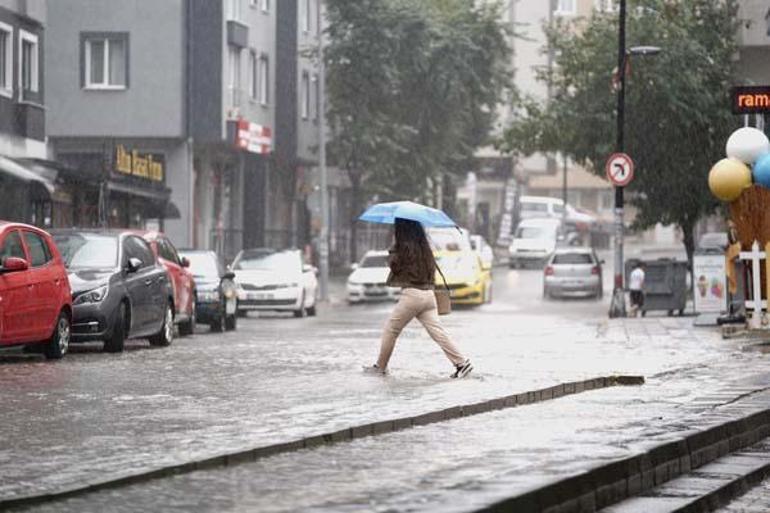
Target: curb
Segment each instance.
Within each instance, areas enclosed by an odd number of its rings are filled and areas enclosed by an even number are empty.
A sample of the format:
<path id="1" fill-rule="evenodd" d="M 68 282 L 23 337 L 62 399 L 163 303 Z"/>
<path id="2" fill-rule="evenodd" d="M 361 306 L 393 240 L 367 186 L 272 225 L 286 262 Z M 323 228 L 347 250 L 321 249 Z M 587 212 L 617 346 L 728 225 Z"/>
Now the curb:
<path id="1" fill-rule="evenodd" d="M 703 431 L 692 433 L 678 440 L 658 445 L 643 453 L 606 464 L 477 510 L 478 512 L 557 513 L 576 513 L 597 511 L 652 489 L 728 454 L 756 443 L 770 435 L 770 408 L 717 425 Z"/>
<path id="2" fill-rule="evenodd" d="M 565 383 L 542 389 L 524 392 L 471 404 L 457 406 L 413 416 L 386 420 L 352 427 L 333 432 L 306 437 L 298 440 L 254 448 L 141 472 L 54 492 L 8 499 L 0 499 L 0 510 L 15 507 L 28 506 L 67 498 L 107 489 L 134 484 L 158 478 L 168 477 L 200 470 L 207 470 L 256 461 L 271 456 L 383 434 L 396 432 L 412 428 L 514 407 L 527 405 L 594 390 L 616 386 L 642 385 L 645 381 L 642 376 L 618 375 Z"/>

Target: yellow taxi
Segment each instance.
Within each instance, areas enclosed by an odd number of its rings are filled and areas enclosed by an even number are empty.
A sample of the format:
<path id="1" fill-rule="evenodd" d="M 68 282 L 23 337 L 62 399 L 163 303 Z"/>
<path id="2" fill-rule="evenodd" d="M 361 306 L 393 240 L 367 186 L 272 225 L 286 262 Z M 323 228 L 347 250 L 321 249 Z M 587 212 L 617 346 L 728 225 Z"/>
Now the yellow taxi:
<path id="1" fill-rule="evenodd" d="M 464 305 L 481 305 L 492 301 L 492 291 L 491 268 L 485 268 L 479 255 L 472 248 L 466 231 L 462 231 L 455 228 L 430 228 L 427 232 L 430 241 L 434 248 L 434 254 L 438 266 L 443 273 L 450 291 L 450 297 L 453 304 Z M 444 282 L 441 276 L 437 271 L 436 276 L 436 287 L 444 287 Z"/>

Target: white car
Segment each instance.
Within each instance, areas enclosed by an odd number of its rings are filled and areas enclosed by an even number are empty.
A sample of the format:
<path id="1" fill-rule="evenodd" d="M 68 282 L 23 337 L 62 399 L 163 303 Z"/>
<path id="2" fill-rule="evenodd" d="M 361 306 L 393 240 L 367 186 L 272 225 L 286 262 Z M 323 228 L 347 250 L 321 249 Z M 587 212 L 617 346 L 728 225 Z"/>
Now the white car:
<path id="1" fill-rule="evenodd" d="M 264 248 L 243 250 L 238 253 L 231 267 L 235 275 L 235 279 L 238 289 L 238 311 L 240 315 L 250 311 L 291 311 L 296 318 L 316 314 L 318 284 L 316 275 L 318 271 L 312 266 L 304 264 L 300 250 L 277 250 Z"/>
<path id="2" fill-rule="evenodd" d="M 541 219 L 524 219 L 518 226 L 515 232 L 513 240 L 509 248 L 509 267 L 514 268 L 524 265 L 531 264 L 542 265 L 555 250 L 561 227 L 561 220 L 543 218 Z"/>
<path id="3" fill-rule="evenodd" d="M 563 200 L 559 198 L 543 196 L 521 196 L 519 199 L 520 219 L 553 218 L 560 219 L 565 218 L 565 220 L 579 226 L 589 227 L 596 222 L 596 218 L 592 215 L 577 209 L 568 203 L 566 206 L 566 217 L 565 214 L 565 205 Z"/>
<path id="4" fill-rule="evenodd" d="M 386 286 L 386 282 L 390 269 L 387 262 L 388 251 L 368 251 L 358 264 L 353 264 L 353 271 L 347 281 L 347 299 L 349 303 L 358 303 L 368 301 L 396 300 L 400 294 L 400 288 Z"/>
<path id="5" fill-rule="evenodd" d="M 470 236 L 471 247 L 480 257 L 484 270 L 488 270 L 492 269 L 494 262 L 494 253 L 493 249 L 481 235 L 476 234 Z"/>

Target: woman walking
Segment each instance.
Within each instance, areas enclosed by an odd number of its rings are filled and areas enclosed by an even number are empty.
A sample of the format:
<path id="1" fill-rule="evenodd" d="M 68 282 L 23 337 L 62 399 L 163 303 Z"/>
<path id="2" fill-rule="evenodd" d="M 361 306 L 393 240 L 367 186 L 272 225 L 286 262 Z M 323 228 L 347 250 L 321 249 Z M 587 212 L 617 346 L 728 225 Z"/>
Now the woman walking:
<path id="1" fill-rule="evenodd" d="M 382 335 L 380 353 L 376 365 L 364 368 L 369 372 L 385 374 L 397 339 L 404 328 L 414 318 L 418 319 L 455 367 L 455 371 L 450 377 L 457 378 L 465 377 L 473 368 L 469 359 L 465 358 L 452 341 L 440 322 L 434 290 L 436 263 L 422 225 L 414 221 L 399 218 L 395 219 L 395 245 L 390 249 L 389 264 L 391 270 L 387 282 L 389 286 L 402 287 L 400 298 L 386 324 Z"/>

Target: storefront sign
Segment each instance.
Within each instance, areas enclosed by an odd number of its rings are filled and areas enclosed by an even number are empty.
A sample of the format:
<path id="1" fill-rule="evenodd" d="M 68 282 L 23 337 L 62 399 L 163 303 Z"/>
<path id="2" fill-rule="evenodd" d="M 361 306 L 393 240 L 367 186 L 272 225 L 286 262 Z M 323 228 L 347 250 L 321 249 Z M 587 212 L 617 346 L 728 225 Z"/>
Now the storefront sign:
<path id="1" fill-rule="evenodd" d="M 694 289 L 694 304 L 696 313 L 718 313 L 726 310 L 726 296 L 727 292 L 725 257 L 721 254 L 714 255 L 694 255 L 693 260 L 693 274 L 695 282 Z"/>
<path id="2" fill-rule="evenodd" d="M 770 86 L 739 86 L 732 89 L 732 113 L 737 114 L 770 113 Z"/>
<path id="3" fill-rule="evenodd" d="M 272 150 L 272 128 L 252 123 L 246 120 L 239 120 L 235 122 L 235 146 L 239 149 L 258 154 L 269 154 Z"/>
<path id="4" fill-rule="evenodd" d="M 162 156 L 155 155 L 147 153 L 141 153 L 136 150 L 129 151 L 122 145 L 117 145 L 116 151 L 115 168 L 118 173 L 128 175 L 155 182 L 164 182 L 164 160 Z"/>

